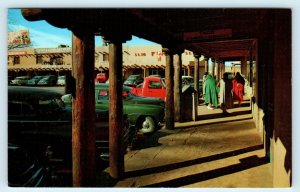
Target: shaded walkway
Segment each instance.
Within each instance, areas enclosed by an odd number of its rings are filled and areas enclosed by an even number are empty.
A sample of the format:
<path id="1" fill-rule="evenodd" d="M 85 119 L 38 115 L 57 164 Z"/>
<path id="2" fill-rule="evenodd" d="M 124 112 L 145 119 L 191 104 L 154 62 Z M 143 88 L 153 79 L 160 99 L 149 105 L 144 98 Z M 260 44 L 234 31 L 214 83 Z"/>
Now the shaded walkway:
<path id="1" fill-rule="evenodd" d="M 141 144 L 140 149 L 128 152 L 125 157 L 125 178 L 121 181 L 102 184 L 108 187 L 272 187 L 271 164 L 267 162 L 264 156 L 264 151 L 262 141 L 257 132 L 251 114 L 247 113 L 239 115 L 235 115 L 213 119 L 200 120 L 195 122 L 177 123 L 174 130 L 161 130 L 142 141 L 148 143 L 155 142 L 150 145 Z M 250 106 L 244 108 L 232 109 L 231 113 L 250 110 Z M 220 109 L 210 110 L 211 115 L 217 114 Z M 199 106 L 200 110 L 204 110 L 205 106 Z M 107 179 L 108 168 L 104 173 Z"/>

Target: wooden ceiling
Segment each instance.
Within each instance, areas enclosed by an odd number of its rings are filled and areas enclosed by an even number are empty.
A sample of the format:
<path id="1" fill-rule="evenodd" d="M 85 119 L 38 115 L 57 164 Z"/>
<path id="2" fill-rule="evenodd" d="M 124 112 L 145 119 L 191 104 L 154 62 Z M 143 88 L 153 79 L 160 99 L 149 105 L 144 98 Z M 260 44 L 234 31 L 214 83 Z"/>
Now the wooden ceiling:
<path id="1" fill-rule="evenodd" d="M 251 47 L 263 32 L 261 28 L 265 15 L 271 10 L 267 9 L 218 9 L 206 8 L 201 9 L 197 8 L 173 9 L 168 8 L 152 9 L 123 9 L 120 8 L 116 9 L 22 9 L 22 13 L 25 18 L 30 21 L 39 20 L 45 20 L 55 26 L 72 30 L 93 30 L 95 34 L 108 35 L 114 34 L 116 36 L 123 34 L 134 35 L 161 44 L 166 47 L 171 46 L 177 46 L 192 51 L 196 54 L 200 54 L 217 59 L 225 60 L 234 58 L 238 59 L 247 56 Z"/>

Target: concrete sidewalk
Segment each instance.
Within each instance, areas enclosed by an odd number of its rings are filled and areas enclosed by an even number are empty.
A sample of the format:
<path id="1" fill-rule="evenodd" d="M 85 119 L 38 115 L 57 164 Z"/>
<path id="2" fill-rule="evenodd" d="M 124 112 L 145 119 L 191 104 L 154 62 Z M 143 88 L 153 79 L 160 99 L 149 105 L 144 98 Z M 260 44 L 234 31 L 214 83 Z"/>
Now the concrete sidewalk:
<path id="1" fill-rule="evenodd" d="M 205 119 L 205 115 L 212 115 L 218 116 L 222 110 L 218 109 L 207 111 L 206 105 L 200 105 L 199 110 L 203 115 L 200 114 L 198 121 L 182 123 L 176 123 L 174 130 L 160 130 L 154 134 L 143 139 L 138 150 L 129 151 L 125 156 L 125 178 L 120 181 L 111 181 L 104 184 L 100 182 L 101 187 L 175 187 L 198 188 L 206 187 L 215 188 L 233 188 L 272 187 L 272 179 L 271 164 L 267 162 L 264 156 L 263 144 L 256 130 L 251 114 L 248 113 L 250 106 L 233 109 L 229 111 L 230 115 L 225 117 L 219 117 L 215 119 Z M 97 180 L 110 180 L 108 175 L 109 168 L 107 168 Z"/>

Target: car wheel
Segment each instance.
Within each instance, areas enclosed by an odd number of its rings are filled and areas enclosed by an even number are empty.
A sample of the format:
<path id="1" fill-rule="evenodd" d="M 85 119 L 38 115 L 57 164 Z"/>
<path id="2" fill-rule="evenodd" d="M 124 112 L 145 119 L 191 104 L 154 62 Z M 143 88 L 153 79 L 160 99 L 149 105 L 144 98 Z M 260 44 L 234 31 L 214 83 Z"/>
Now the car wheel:
<path id="1" fill-rule="evenodd" d="M 144 118 L 140 123 L 139 127 L 139 131 L 142 133 L 150 133 L 155 131 L 155 123 L 152 117 L 148 116 Z"/>

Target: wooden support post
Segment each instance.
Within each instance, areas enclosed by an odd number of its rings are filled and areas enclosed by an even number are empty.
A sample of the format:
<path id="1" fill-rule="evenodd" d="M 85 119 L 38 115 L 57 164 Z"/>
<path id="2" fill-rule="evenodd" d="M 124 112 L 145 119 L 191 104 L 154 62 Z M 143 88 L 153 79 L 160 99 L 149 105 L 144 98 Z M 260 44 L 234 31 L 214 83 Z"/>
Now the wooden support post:
<path id="1" fill-rule="evenodd" d="M 209 58 L 205 56 L 204 55 L 205 65 L 204 63 L 205 67 L 205 72 L 209 72 L 209 67 L 208 62 Z"/>
<path id="2" fill-rule="evenodd" d="M 200 56 L 198 55 L 193 56 L 195 57 L 194 60 L 195 58 L 194 63 L 194 87 L 195 91 L 197 91 L 198 93 L 199 89 L 199 60 Z"/>
<path id="3" fill-rule="evenodd" d="M 75 89 L 73 93 L 72 122 L 72 147 L 73 169 L 73 187 L 91 186 L 95 186 L 96 180 L 96 158 L 95 151 L 96 153 L 95 128 L 95 112 L 94 79 L 94 34 L 85 32 L 84 34 L 79 32 L 80 33 L 73 33 L 72 40 L 72 74 L 75 81 Z"/>
<path id="4" fill-rule="evenodd" d="M 181 99 L 182 81 L 182 60 L 181 53 L 179 53 L 175 55 L 174 60 L 174 99 L 175 117 L 175 121 L 179 122 L 180 120 L 181 122 Z"/>
<path id="5" fill-rule="evenodd" d="M 191 70 L 189 64 L 187 67 L 187 76 L 191 76 Z"/>
<path id="6" fill-rule="evenodd" d="M 215 78 L 218 83 L 220 77 L 219 76 L 219 67 L 220 63 L 221 62 L 217 61 L 215 63 L 215 75 L 216 77 Z"/>
<path id="7" fill-rule="evenodd" d="M 173 68 L 173 55 L 170 51 L 169 49 L 165 48 L 164 47 L 162 51 L 165 53 L 166 59 L 166 67 L 165 71 L 166 85 L 166 95 L 165 114 L 165 121 L 166 121 L 165 125 L 166 129 L 170 129 L 170 130 L 174 129 L 174 91 Z"/>
<path id="8" fill-rule="evenodd" d="M 215 61 L 216 60 L 212 59 L 212 65 L 211 70 L 211 74 L 214 78 L 215 74 Z"/>
<path id="9" fill-rule="evenodd" d="M 195 91 L 194 98 L 194 111 L 193 120 L 195 121 L 197 118 L 198 114 L 198 110 L 199 96 L 200 95 L 199 92 L 199 67 L 200 63 L 199 61 L 200 55 L 194 55 L 195 59 L 194 66 L 194 88 L 196 92 Z"/>
<path id="10" fill-rule="evenodd" d="M 123 177 L 124 171 L 124 154 L 122 149 L 123 145 L 122 146 L 123 140 L 123 114 L 122 85 L 122 42 L 117 40 L 116 42 L 111 42 L 109 45 L 109 78 L 110 76 L 109 83 L 109 103 L 110 101 L 109 110 L 109 155 L 110 175 L 112 178 L 119 179 Z"/>
<path id="11" fill-rule="evenodd" d="M 246 58 L 242 58 L 241 61 L 241 74 L 243 74 L 247 80 L 247 62 Z"/>

